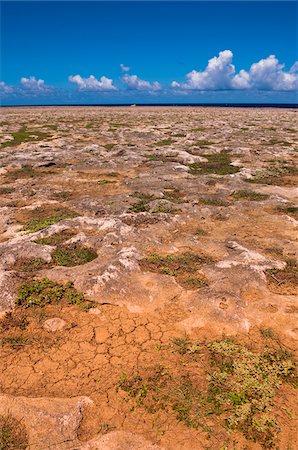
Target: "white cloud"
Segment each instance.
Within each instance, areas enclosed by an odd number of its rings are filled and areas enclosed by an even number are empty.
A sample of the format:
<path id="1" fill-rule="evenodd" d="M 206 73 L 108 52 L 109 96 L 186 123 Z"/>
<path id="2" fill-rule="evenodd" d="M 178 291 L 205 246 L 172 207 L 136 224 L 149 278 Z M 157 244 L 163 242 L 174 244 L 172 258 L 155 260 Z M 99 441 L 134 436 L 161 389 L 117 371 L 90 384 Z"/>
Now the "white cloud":
<path id="1" fill-rule="evenodd" d="M 23 89 L 30 91 L 38 92 L 42 91 L 46 91 L 50 89 L 45 83 L 44 80 L 40 79 L 36 79 L 35 76 L 30 76 L 29 78 L 23 77 L 20 80 L 22 90 Z"/>
<path id="2" fill-rule="evenodd" d="M 292 91 L 298 88 L 298 75 L 295 74 L 296 66 L 292 66 L 289 72 L 284 71 L 284 65 L 279 63 L 279 62 L 275 55 L 271 55 L 266 58 L 259 61 L 253 64 L 248 72 L 242 70 L 236 75 L 232 81 L 232 87 L 240 89 L 249 89 L 249 88 L 261 90 Z"/>
<path id="3" fill-rule="evenodd" d="M 186 75 L 187 81 L 181 84 L 175 81 L 172 82 L 172 87 L 176 88 L 179 87 L 183 89 L 196 90 L 210 90 L 227 89 L 230 87 L 231 77 L 235 72 L 235 68 L 232 63 L 233 53 L 229 50 L 225 50 L 219 53 L 218 57 L 214 57 L 209 60 L 206 68 L 201 72 L 194 70 Z"/>
<path id="4" fill-rule="evenodd" d="M 140 79 L 138 76 L 125 74 L 122 78 L 123 83 L 130 89 L 135 90 L 136 90 L 157 91 L 161 89 L 161 88 L 160 84 L 156 81 L 152 83 L 148 81 Z"/>
<path id="5" fill-rule="evenodd" d="M 130 67 L 128 66 L 123 65 L 125 64 L 120 64 L 120 67 L 123 72 L 128 72 L 130 69 Z"/>
<path id="6" fill-rule="evenodd" d="M 79 75 L 74 75 L 76 76 L 69 76 L 68 79 L 71 82 L 77 84 L 77 85 L 80 90 L 89 91 L 108 91 L 117 90 L 117 89 L 113 84 L 113 80 L 103 76 L 99 79 L 97 79 L 92 75 L 91 74 L 88 78 L 84 78 Z"/>
<path id="7" fill-rule="evenodd" d="M 201 72 L 194 70 L 188 73 L 186 76 L 187 81 L 183 83 L 173 81 L 171 85 L 175 89 L 179 88 L 183 90 L 218 90 L 241 89 L 271 90 L 280 91 L 292 91 L 298 88 L 298 74 L 294 73 L 298 70 L 298 61 L 293 65 L 289 72 L 284 71 L 284 65 L 280 64 L 276 57 L 272 55 L 253 64 L 248 71 L 242 69 L 236 74 L 234 65 L 232 64 L 233 54 L 230 50 L 224 50 L 216 57 L 210 59 L 206 68 Z"/>
<path id="8" fill-rule="evenodd" d="M 1 81 L 0 82 L 0 93 L 5 94 L 12 93 L 13 91 L 13 87 L 6 84 L 5 82 Z"/>

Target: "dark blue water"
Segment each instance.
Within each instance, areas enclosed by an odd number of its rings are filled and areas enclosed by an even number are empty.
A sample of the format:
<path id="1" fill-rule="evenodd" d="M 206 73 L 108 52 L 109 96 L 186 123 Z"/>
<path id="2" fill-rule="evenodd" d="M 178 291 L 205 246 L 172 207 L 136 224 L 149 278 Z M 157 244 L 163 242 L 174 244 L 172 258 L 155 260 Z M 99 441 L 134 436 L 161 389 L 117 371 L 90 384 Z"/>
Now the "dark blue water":
<path id="1" fill-rule="evenodd" d="M 234 103 L 138 103 L 134 106 L 151 106 L 178 107 L 182 106 L 187 107 L 228 107 L 253 108 L 292 108 L 297 109 L 298 105 L 297 103 Z M 3 105 L 0 107 L 24 107 L 53 106 L 58 106 L 65 107 L 69 106 L 88 107 L 100 106 L 109 107 L 131 107 L 133 104 L 124 104 L 119 103 L 115 104 L 54 104 L 24 105 Z"/>

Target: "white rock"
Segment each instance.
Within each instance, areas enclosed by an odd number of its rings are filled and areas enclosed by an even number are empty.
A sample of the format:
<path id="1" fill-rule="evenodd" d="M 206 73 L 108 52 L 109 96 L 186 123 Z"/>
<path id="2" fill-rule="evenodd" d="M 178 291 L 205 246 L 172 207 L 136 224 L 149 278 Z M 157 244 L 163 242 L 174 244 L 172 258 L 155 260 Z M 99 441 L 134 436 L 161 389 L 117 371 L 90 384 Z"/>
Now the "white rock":
<path id="1" fill-rule="evenodd" d="M 55 332 L 56 331 L 61 331 L 67 324 L 63 319 L 57 318 L 52 318 L 47 320 L 46 320 L 43 325 L 43 328 L 47 331 Z"/>

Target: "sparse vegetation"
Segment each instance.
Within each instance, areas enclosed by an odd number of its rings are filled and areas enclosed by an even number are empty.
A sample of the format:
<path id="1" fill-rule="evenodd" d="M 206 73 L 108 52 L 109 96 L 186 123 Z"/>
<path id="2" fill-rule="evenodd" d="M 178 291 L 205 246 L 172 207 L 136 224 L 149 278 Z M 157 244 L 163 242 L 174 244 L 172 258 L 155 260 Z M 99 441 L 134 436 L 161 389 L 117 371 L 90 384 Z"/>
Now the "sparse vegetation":
<path id="1" fill-rule="evenodd" d="M 23 424 L 10 415 L 0 415 L 0 450 L 25 450 L 28 446 L 28 438 L 26 430 Z"/>
<path id="2" fill-rule="evenodd" d="M 191 289 L 196 289 L 208 285 L 206 277 L 197 271 L 205 264 L 209 264 L 214 260 L 206 255 L 200 255 L 187 252 L 179 255 L 170 255 L 162 256 L 157 254 L 153 254 L 140 262 L 141 267 L 143 270 L 147 270 L 173 276 L 177 279 L 177 282 L 186 288 Z"/>
<path id="3" fill-rule="evenodd" d="M 67 304 L 76 305 L 80 307 L 81 309 L 86 310 L 94 305 L 90 302 L 86 301 L 83 294 L 78 292 L 74 287 L 72 282 L 69 282 L 64 285 L 52 281 L 47 278 L 41 279 L 34 279 L 22 285 L 19 290 L 16 302 L 17 305 L 23 308 L 36 307 L 44 307 L 47 305 L 60 303 L 64 301 Z"/>
<path id="4" fill-rule="evenodd" d="M 172 350 L 180 355 L 180 359 L 166 369 L 162 366 L 156 366 L 137 373 L 131 376 L 124 374 L 118 384 L 118 388 L 124 391 L 134 402 L 136 406 L 144 408 L 148 412 L 154 414 L 160 410 L 173 411 L 178 421 L 182 422 L 188 427 L 196 429 L 201 428 L 208 433 L 212 432 L 212 427 L 218 422 L 228 430 L 237 430 L 243 433 L 246 438 L 258 443 L 264 448 L 277 448 L 277 437 L 280 427 L 272 410 L 274 397 L 283 383 L 296 383 L 295 363 L 292 355 L 283 349 L 271 350 L 266 349 L 258 353 L 253 352 L 244 346 L 228 339 L 206 343 L 202 343 L 185 338 L 175 338 L 171 345 L 162 347 L 160 351 Z M 189 363 L 193 364 L 191 373 L 186 367 Z"/>
<path id="5" fill-rule="evenodd" d="M 158 146 L 167 146 L 171 145 L 176 142 L 176 141 L 169 139 L 164 139 L 166 140 L 161 140 L 156 142 L 155 145 Z"/>
<path id="6" fill-rule="evenodd" d="M 1 188 L 0 186 L 0 195 L 4 195 L 9 194 L 13 192 L 14 192 L 14 188 L 6 186 L 2 186 Z"/>
<path id="7" fill-rule="evenodd" d="M 221 199 L 213 197 L 214 198 L 209 197 L 211 198 L 207 198 L 201 199 L 201 203 L 204 203 L 202 204 L 213 206 L 226 207 L 230 205 L 230 203 Z"/>
<path id="8" fill-rule="evenodd" d="M 270 269 L 266 271 L 266 275 L 269 287 L 273 292 L 284 294 L 288 293 L 289 294 L 294 294 L 298 293 L 298 269 L 297 260 L 288 258 L 286 261 L 286 267 L 283 269 Z"/>
<path id="9" fill-rule="evenodd" d="M 60 211 L 55 212 L 50 216 L 42 217 L 35 219 L 29 221 L 23 228 L 24 231 L 27 231 L 33 233 L 39 231 L 52 225 L 58 222 L 66 219 L 70 219 L 76 217 L 76 213 L 75 213 L 71 211 L 64 210 L 60 210 Z M 38 210 L 36 210 L 34 215 L 38 215 Z M 40 212 L 43 213 L 42 209 Z"/>
<path id="10" fill-rule="evenodd" d="M 76 231 L 68 230 L 69 229 L 59 232 L 47 237 L 36 239 L 34 242 L 41 245 L 45 245 L 56 246 L 74 237 L 76 233 L 74 232 Z"/>
<path id="11" fill-rule="evenodd" d="M 298 171 L 297 166 L 286 161 L 277 161 L 279 162 L 275 165 L 268 166 L 266 169 L 258 171 L 253 178 L 247 180 L 248 182 L 258 184 L 276 185 L 280 185 L 285 184 L 285 177 L 292 176 L 298 176 Z"/>
<path id="12" fill-rule="evenodd" d="M 204 157 L 208 159 L 208 162 L 197 162 L 189 165 L 189 169 L 191 174 L 195 175 L 206 174 L 213 174 L 222 175 L 233 174 L 239 172 L 240 168 L 235 166 L 231 166 L 231 160 L 228 152 L 224 151 L 218 153 L 203 155 Z"/>
<path id="13" fill-rule="evenodd" d="M 95 250 L 91 248 L 82 246 L 78 244 L 73 244 L 71 245 L 61 245 L 56 248 L 51 255 L 54 263 L 59 266 L 65 266 L 70 267 L 85 264 L 93 260 L 98 256 Z"/>
<path id="14" fill-rule="evenodd" d="M 297 220 L 298 220 L 298 207 L 296 206 L 281 206 L 277 208 L 277 211 L 281 213 L 286 214 L 290 216 L 291 216 Z"/>
<path id="15" fill-rule="evenodd" d="M 26 128 L 21 128 L 20 130 L 16 132 L 12 132 L 11 134 L 13 138 L 12 140 L 0 144 L 0 148 L 2 148 L 20 145 L 21 143 L 33 141 L 38 141 L 50 138 L 50 134 L 46 132 L 36 131 L 38 130 L 30 131 L 26 130 Z"/>
<path id="16" fill-rule="evenodd" d="M 111 180 L 101 179 L 103 180 L 99 180 L 98 179 L 97 184 L 101 185 L 112 184 L 117 182 L 113 180 Z"/>
<path id="17" fill-rule="evenodd" d="M 262 194 L 252 190 L 241 190 L 239 191 L 238 191 L 233 194 L 233 198 L 237 200 L 240 200 L 259 201 L 265 200 L 270 196 L 266 194 Z"/>

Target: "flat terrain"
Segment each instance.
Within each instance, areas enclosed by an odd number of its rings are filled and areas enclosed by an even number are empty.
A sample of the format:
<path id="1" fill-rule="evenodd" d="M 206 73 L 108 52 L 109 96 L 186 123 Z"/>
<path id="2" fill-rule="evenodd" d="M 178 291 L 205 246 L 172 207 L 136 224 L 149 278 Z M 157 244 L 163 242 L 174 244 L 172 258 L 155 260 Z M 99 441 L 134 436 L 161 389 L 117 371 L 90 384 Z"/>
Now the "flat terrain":
<path id="1" fill-rule="evenodd" d="M 0 145 L 0 449 L 31 449 L 178 450 L 201 449 L 218 450 L 275 448 L 289 450 L 297 449 L 295 421 L 295 387 L 297 383 L 294 360 L 297 339 L 298 249 L 297 241 L 298 155 L 297 111 L 293 109 L 150 107 L 38 107 L 34 108 L 2 108 Z"/>

